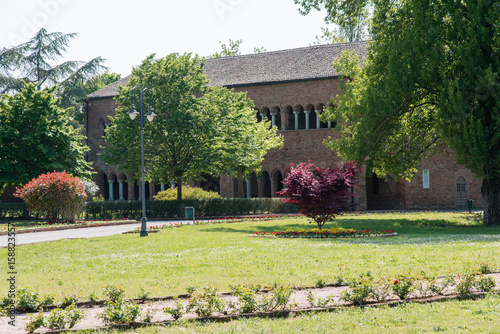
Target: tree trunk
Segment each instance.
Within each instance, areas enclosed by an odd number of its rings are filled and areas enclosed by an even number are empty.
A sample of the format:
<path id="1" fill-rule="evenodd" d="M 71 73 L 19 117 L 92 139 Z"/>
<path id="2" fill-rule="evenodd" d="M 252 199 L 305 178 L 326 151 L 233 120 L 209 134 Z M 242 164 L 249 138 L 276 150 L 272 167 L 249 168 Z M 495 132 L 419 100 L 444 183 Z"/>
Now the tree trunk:
<path id="1" fill-rule="evenodd" d="M 496 178 L 484 179 L 482 184 L 481 191 L 484 201 L 484 215 L 483 226 L 500 226 L 500 177 Z"/>
<path id="2" fill-rule="evenodd" d="M 182 181 L 180 177 L 177 181 L 177 200 L 181 200 L 182 198 Z"/>
<path id="3" fill-rule="evenodd" d="M 237 179 L 238 193 L 238 197 L 241 198 L 245 198 L 243 182 L 243 172 L 241 167 L 239 167 L 237 173 Z"/>

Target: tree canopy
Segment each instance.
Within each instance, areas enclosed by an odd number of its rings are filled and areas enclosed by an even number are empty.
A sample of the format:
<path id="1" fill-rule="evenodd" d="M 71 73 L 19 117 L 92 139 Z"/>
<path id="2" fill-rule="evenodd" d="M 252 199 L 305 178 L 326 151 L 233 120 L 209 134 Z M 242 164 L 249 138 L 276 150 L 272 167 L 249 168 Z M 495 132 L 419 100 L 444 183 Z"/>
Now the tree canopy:
<path id="1" fill-rule="evenodd" d="M 144 102 L 146 107 L 151 100 L 151 105 L 158 117 L 152 122 L 145 124 L 145 156 L 147 168 L 147 178 L 152 181 L 161 182 L 176 180 L 178 187 L 178 198 L 182 197 L 182 183 L 191 180 L 200 180 L 202 174 L 219 175 L 233 175 L 238 168 L 256 168 L 255 161 L 261 161 L 263 154 L 262 147 L 273 147 L 272 143 L 282 143 L 276 137 L 276 128 L 270 129 L 268 123 L 257 123 L 253 109 L 253 102 L 243 93 L 236 93 L 221 87 L 209 87 L 209 82 L 203 71 L 203 60 L 197 56 L 172 54 L 166 57 L 156 60 L 153 55 L 144 60 L 141 65 L 133 70 L 129 83 L 120 89 L 120 93 L 116 100 L 120 106 L 105 137 L 107 145 L 104 149 L 103 159 L 138 180 L 140 173 L 140 145 L 138 123 L 131 120 L 127 114 L 131 104 L 131 88 L 142 86 L 147 88 Z M 256 140 L 265 141 L 255 145 L 255 151 L 248 151 Z M 139 107 L 138 94 L 133 95 L 133 103 Z M 239 139 L 248 141 L 239 143 Z"/>
<path id="2" fill-rule="evenodd" d="M 33 83 L 25 84 L 21 92 L 13 95 L 1 95 L 0 103 L 0 192 L 8 186 L 21 186 L 42 174 L 53 171 L 66 171 L 74 176 L 91 178 L 90 163 L 85 161 L 84 155 L 88 148 L 82 144 L 83 138 L 78 131 L 68 125 L 69 117 L 68 112 L 58 106 L 58 99 L 54 98 L 54 88 L 38 91 Z"/>
<path id="3" fill-rule="evenodd" d="M 456 154 L 458 161 L 483 179 L 482 192 L 485 202 L 484 225 L 500 225 L 500 112 L 499 107 L 500 33 L 500 2 L 496 0 L 441 1 L 419 0 L 373 2 L 372 28 L 373 40 L 369 45 L 368 56 L 361 69 L 355 55 L 346 52 L 333 64 L 344 76 L 342 95 L 334 98 L 335 107 L 322 117 L 333 117 L 338 123 L 342 138 L 328 143 L 341 157 L 364 162 L 379 175 L 389 174 L 412 177 L 418 169 L 422 159 L 428 157 L 442 145 L 446 145 Z M 324 1 L 348 6 L 349 1 Z M 363 1 L 353 3 L 363 5 Z"/>

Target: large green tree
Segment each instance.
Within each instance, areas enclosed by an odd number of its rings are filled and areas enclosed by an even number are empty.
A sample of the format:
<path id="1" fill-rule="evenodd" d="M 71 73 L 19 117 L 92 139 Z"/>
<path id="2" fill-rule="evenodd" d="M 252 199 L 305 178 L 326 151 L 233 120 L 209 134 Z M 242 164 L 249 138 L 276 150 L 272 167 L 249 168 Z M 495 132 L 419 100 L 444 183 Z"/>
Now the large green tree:
<path id="1" fill-rule="evenodd" d="M 0 103 L 0 192 L 11 186 L 21 186 L 42 174 L 53 171 L 66 171 L 74 176 L 91 178 L 90 165 L 84 158 L 87 147 L 82 145 L 83 139 L 78 130 L 68 125 L 69 117 L 68 112 L 58 106 L 58 99 L 54 98 L 54 88 L 38 90 L 34 84 L 30 83 L 25 85 L 21 92 L 13 95 L 1 95 Z"/>
<path id="2" fill-rule="evenodd" d="M 254 139 L 263 140 L 263 136 L 257 137 L 264 128 L 256 120 L 252 102 L 243 93 L 235 93 L 221 87 L 209 87 L 209 82 L 203 71 L 203 60 L 197 56 L 172 54 L 164 58 L 156 60 L 153 55 L 144 60 L 142 64 L 133 70 L 130 80 L 126 87 L 121 87 L 117 101 L 120 106 L 105 137 L 107 145 L 104 149 L 103 159 L 108 163 L 116 166 L 138 180 L 140 176 L 140 143 L 138 122 L 130 120 L 127 114 L 131 104 L 131 92 L 134 87 L 147 87 L 144 100 L 146 107 L 151 100 L 151 105 L 158 117 L 152 122 L 145 122 L 145 156 L 147 168 L 147 176 L 150 181 L 163 182 L 169 180 L 176 180 L 178 187 L 178 198 L 182 198 L 182 183 L 191 180 L 200 180 L 202 174 L 217 175 L 221 173 L 231 175 L 240 167 L 247 168 L 246 158 L 242 152 L 248 149 L 248 143 L 237 143 L 235 138 L 243 138 L 243 134 L 236 136 L 237 130 L 245 132 L 248 140 Z M 139 106 L 137 89 L 132 97 L 135 106 Z M 268 126 L 265 129 L 270 136 L 277 133 Z M 277 141 L 269 138 L 268 141 Z"/>
<path id="3" fill-rule="evenodd" d="M 433 153 L 439 146 L 444 144 L 453 150 L 459 162 L 483 179 L 482 192 L 484 199 L 484 226 L 500 226 L 500 112 L 499 108 L 500 88 L 499 74 L 500 68 L 500 0 L 471 0 L 463 1 L 441 0 L 374 1 L 372 24 L 373 40 L 369 47 L 368 56 L 361 69 L 355 55 L 346 53 L 335 62 L 335 67 L 344 74 L 343 94 L 335 99 L 336 107 L 324 116 L 336 118 L 343 138 L 337 141 L 330 141 L 329 145 L 345 158 L 351 158 L 367 163 L 368 167 L 380 175 L 390 174 L 411 177 L 415 174 L 422 159 Z"/>

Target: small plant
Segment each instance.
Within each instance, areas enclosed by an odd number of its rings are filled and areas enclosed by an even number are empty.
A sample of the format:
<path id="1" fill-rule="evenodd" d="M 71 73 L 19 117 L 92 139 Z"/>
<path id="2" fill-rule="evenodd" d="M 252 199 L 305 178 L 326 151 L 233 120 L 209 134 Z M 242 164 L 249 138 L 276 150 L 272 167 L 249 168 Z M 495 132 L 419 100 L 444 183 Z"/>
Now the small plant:
<path id="1" fill-rule="evenodd" d="M 338 275 L 334 277 L 333 285 L 334 284 L 336 286 L 342 286 L 347 284 L 346 280 L 340 275 Z"/>
<path id="2" fill-rule="evenodd" d="M 408 296 L 410 293 L 414 291 L 414 278 L 408 275 L 404 275 L 402 274 L 397 276 L 397 279 L 393 281 L 392 289 L 393 293 L 398 296 L 401 300 L 405 300 Z"/>
<path id="3" fill-rule="evenodd" d="M 93 293 L 90 293 L 88 298 L 91 304 L 95 304 L 98 300 L 98 297 L 96 293 L 92 292 Z"/>
<path id="4" fill-rule="evenodd" d="M 70 329 L 74 327 L 78 322 L 84 319 L 85 319 L 85 311 L 81 309 L 78 309 L 74 304 L 70 306 L 65 310 L 68 327 Z"/>
<path id="5" fill-rule="evenodd" d="M 62 295 L 62 301 L 60 306 L 63 308 L 65 308 L 73 304 L 76 304 L 81 298 L 81 293 L 72 293 L 67 295 L 65 294 Z"/>
<path id="6" fill-rule="evenodd" d="M 495 280 L 491 277 L 489 276 L 482 276 L 473 283 L 473 284 L 475 288 L 482 292 L 488 292 L 492 291 L 495 288 L 496 284 Z"/>
<path id="7" fill-rule="evenodd" d="M 239 286 L 230 286 L 233 295 L 238 297 L 238 302 L 239 306 L 238 309 L 240 313 L 253 313 L 259 309 L 259 304 L 257 298 L 257 292 L 260 290 L 254 286 L 243 286 L 237 285 Z"/>
<path id="8" fill-rule="evenodd" d="M 151 302 L 147 304 L 146 311 L 142 319 L 143 322 L 147 323 L 151 323 L 155 314 L 158 310 L 156 307 L 155 308 Z"/>
<path id="9" fill-rule="evenodd" d="M 115 303 L 122 300 L 124 297 L 125 289 L 112 283 L 111 284 L 107 284 L 103 289 L 103 294 L 108 298 L 110 302 Z"/>
<path id="10" fill-rule="evenodd" d="M 149 298 L 150 293 L 146 291 L 142 286 L 140 289 L 140 291 L 138 295 L 138 299 L 142 300 L 143 302 Z"/>
<path id="11" fill-rule="evenodd" d="M 32 314 L 29 317 L 28 321 L 25 326 L 25 330 L 29 333 L 33 333 L 39 328 L 45 326 L 45 319 L 43 313 L 40 312 L 38 315 Z"/>
<path id="12" fill-rule="evenodd" d="M 14 303 L 14 300 L 11 298 L 7 297 L 3 297 L 0 301 L 0 308 L 6 309 L 11 307 Z"/>
<path id="13" fill-rule="evenodd" d="M 342 292 L 341 297 L 342 300 L 353 303 L 355 305 L 361 305 L 365 304 L 368 299 L 374 297 L 376 293 L 376 289 L 373 283 L 373 279 L 370 273 L 361 275 L 358 279 L 351 280 L 349 283 L 349 289 Z"/>
<path id="14" fill-rule="evenodd" d="M 318 277 L 320 276 L 316 277 L 316 281 L 315 286 L 318 288 L 324 288 L 327 284 L 327 280 L 322 277 Z"/>
<path id="15" fill-rule="evenodd" d="M 207 317 L 211 316 L 215 312 L 222 312 L 224 309 L 224 301 L 217 295 L 218 289 L 215 287 L 204 287 L 204 293 L 197 293 L 193 294 L 189 300 L 188 305 L 186 309 L 188 313 L 189 312 L 194 309 L 194 312 L 200 317 Z"/>
<path id="16" fill-rule="evenodd" d="M 277 310 L 285 310 L 286 306 L 290 299 L 291 295 L 293 291 L 291 287 L 280 284 L 275 283 L 270 289 L 270 291 L 262 297 L 261 303 L 260 310 L 266 312 Z"/>
<path id="17" fill-rule="evenodd" d="M 47 294 L 40 303 L 40 306 L 44 309 L 50 306 L 54 305 L 55 300 L 55 296 L 52 294 Z"/>
<path id="18" fill-rule="evenodd" d="M 103 312 L 97 316 L 102 319 L 106 324 L 130 324 L 134 322 L 140 314 L 140 309 L 138 305 L 133 303 L 124 303 L 122 299 L 115 302 L 111 301 L 106 301 L 106 306 Z"/>
<path id="19" fill-rule="evenodd" d="M 64 311 L 61 309 L 57 308 L 53 310 L 52 310 L 50 314 L 48 316 L 46 320 L 46 327 L 53 330 L 57 330 L 64 329 L 66 324 L 66 317 Z"/>
<path id="20" fill-rule="evenodd" d="M 307 295 L 307 299 L 310 305 L 310 307 L 315 308 L 321 307 L 320 308 L 326 307 L 327 304 L 332 300 L 333 296 L 329 296 L 324 298 L 315 298 L 313 293 L 311 292 L 313 291 L 309 291 Z"/>
<path id="21" fill-rule="evenodd" d="M 187 292 L 190 296 L 191 295 L 196 291 L 196 287 L 190 286 L 188 287 L 187 288 Z"/>
<path id="22" fill-rule="evenodd" d="M 164 313 L 171 315 L 174 319 L 174 320 L 178 320 L 179 319 L 183 316 L 185 311 L 183 303 L 179 299 L 175 299 L 174 302 L 175 307 L 167 307 L 164 309 Z"/>
<path id="23" fill-rule="evenodd" d="M 41 307 L 41 303 L 38 292 L 35 292 L 28 288 L 19 288 L 18 295 L 18 303 L 17 308 L 22 312 L 34 312 L 39 311 Z"/>
<path id="24" fill-rule="evenodd" d="M 476 271 L 482 274 L 488 274 L 493 273 L 493 269 L 492 271 L 490 264 L 486 262 L 480 262 Z"/>
<path id="25" fill-rule="evenodd" d="M 475 274 L 470 273 L 466 273 L 464 274 L 460 274 L 457 276 L 456 291 L 460 296 L 465 296 L 469 295 L 472 291 L 474 284 L 473 284 L 475 280 Z"/>
<path id="26" fill-rule="evenodd" d="M 391 295 L 393 282 L 385 280 L 381 280 L 381 282 L 377 284 L 374 285 L 374 289 L 373 298 L 378 302 L 384 302 L 388 300 Z"/>

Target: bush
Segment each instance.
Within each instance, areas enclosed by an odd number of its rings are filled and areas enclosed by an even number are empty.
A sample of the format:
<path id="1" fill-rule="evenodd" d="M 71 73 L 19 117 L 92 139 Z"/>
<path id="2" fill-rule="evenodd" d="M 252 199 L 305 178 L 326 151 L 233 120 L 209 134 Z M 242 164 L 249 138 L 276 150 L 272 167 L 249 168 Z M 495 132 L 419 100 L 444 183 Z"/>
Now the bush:
<path id="1" fill-rule="evenodd" d="M 211 191 L 206 191 L 200 188 L 187 186 L 183 186 L 182 191 L 182 198 L 187 200 L 190 199 L 205 199 L 222 198 L 218 193 Z M 164 191 L 159 192 L 153 199 L 160 201 L 161 200 L 177 200 L 177 189 L 170 188 Z"/>
<path id="2" fill-rule="evenodd" d="M 274 198 L 232 199 L 216 198 L 211 199 L 193 200 L 146 201 L 147 218 L 184 217 L 184 208 L 188 206 L 195 206 L 196 213 L 196 217 L 238 215 L 260 214 L 281 213 L 295 213 L 298 211 L 297 207 L 287 203 L 283 203 L 283 199 Z M 142 210 L 141 201 L 106 201 L 104 202 L 87 202 L 85 206 L 85 213 L 86 219 L 116 219 L 127 218 L 134 219 L 142 216 Z"/>
<path id="3" fill-rule="evenodd" d="M 44 210 L 46 213 L 46 218 L 48 222 L 53 223 L 57 222 L 58 218 L 69 220 L 73 220 L 78 213 L 82 210 L 84 202 L 87 196 L 83 185 L 78 178 L 74 178 L 65 172 L 52 172 L 54 173 L 41 174 L 38 178 L 31 181 L 22 188 L 18 188 L 15 195 L 25 201 L 29 210 Z"/>
<path id="4" fill-rule="evenodd" d="M 340 165 L 335 169 L 326 169 L 322 170 L 311 163 L 308 164 L 302 163 L 295 167 L 292 163 L 290 173 L 284 182 L 285 188 L 278 192 L 279 196 L 286 198 L 286 202 L 296 205 L 300 208 L 299 212 L 312 219 L 317 224 L 320 230 L 328 221 L 332 220 L 338 215 L 345 211 L 354 209 L 354 205 L 352 189 L 358 182 L 358 170 L 354 162 Z"/>

